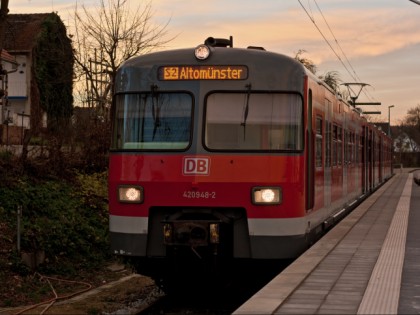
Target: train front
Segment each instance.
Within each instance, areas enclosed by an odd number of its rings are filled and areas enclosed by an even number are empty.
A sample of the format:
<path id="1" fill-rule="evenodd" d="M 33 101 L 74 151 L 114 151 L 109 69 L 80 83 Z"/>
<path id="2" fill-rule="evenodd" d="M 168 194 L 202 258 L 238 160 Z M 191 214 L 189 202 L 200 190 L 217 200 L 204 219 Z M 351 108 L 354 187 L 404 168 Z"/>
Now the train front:
<path id="1" fill-rule="evenodd" d="M 114 123 L 109 175 L 110 237 L 112 253 L 140 258 L 142 266 L 157 266 L 157 261 L 230 261 L 236 259 L 277 259 L 295 257 L 305 248 L 306 219 L 306 194 L 304 106 L 305 77 L 303 67 L 290 58 L 256 49 L 233 49 L 225 42 L 212 39 L 206 44 L 194 48 L 155 53 L 131 59 L 119 69 L 115 82 L 114 107 Z"/>

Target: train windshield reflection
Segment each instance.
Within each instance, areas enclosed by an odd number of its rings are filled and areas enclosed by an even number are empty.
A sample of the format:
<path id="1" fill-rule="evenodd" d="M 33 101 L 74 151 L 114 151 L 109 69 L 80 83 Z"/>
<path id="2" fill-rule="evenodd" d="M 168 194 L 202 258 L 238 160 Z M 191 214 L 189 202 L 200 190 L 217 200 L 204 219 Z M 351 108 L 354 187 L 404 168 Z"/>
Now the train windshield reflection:
<path id="1" fill-rule="evenodd" d="M 183 93 L 137 93 L 135 94 L 120 94 L 116 96 L 116 122 L 112 148 L 117 149 L 158 150 L 185 150 L 189 145 L 191 140 L 192 100 L 191 94 Z"/>
<path id="2" fill-rule="evenodd" d="M 302 99 L 299 94 L 273 93 L 251 93 L 246 91 L 242 93 L 212 93 L 207 97 L 206 108 L 205 137 L 205 146 L 211 150 L 267 151 L 297 151 L 303 149 Z"/>

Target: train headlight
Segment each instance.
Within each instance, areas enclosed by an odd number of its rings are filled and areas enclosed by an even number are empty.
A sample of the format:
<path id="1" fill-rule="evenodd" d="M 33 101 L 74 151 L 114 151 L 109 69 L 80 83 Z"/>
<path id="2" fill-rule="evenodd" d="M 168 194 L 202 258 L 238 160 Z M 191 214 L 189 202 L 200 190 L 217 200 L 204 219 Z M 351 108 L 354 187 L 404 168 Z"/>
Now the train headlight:
<path id="1" fill-rule="evenodd" d="M 208 58 L 210 54 L 210 48 L 206 45 L 202 44 L 198 46 L 195 49 L 194 54 L 195 52 L 195 57 L 200 60 L 204 60 Z"/>
<path id="2" fill-rule="evenodd" d="M 282 200 L 282 191 L 280 187 L 254 187 L 252 190 L 252 202 L 253 204 L 262 205 L 272 205 L 281 204 Z"/>
<path id="3" fill-rule="evenodd" d="M 118 198 L 120 202 L 127 203 L 142 203 L 144 198 L 143 188 L 140 186 L 119 186 L 118 189 Z"/>

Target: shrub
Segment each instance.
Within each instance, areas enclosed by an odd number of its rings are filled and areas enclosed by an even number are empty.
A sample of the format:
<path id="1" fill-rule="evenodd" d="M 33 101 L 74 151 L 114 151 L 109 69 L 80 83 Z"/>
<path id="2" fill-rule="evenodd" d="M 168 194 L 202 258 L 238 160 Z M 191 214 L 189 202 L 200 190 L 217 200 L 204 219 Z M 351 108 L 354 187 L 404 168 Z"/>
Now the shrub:
<path id="1" fill-rule="evenodd" d="M 25 177 L 10 183 L 6 186 L 0 184 L 0 221 L 5 222 L 16 232 L 17 208 L 20 204 L 23 209 L 22 221 L 21 244 L 22 251 L 33 252 L 44 249 L 46 256 L 45 263 L 39 267 L 45 271 L 57 273 L 72 273 L 80 267 L 87 268 L 95 267 L 109 257 L 108 231 L 107 191 L 106 186 L 107 172 L 96 174 L 76 174 L 72 180 L 55 179 L 46 179 L 42 180 Z"/>

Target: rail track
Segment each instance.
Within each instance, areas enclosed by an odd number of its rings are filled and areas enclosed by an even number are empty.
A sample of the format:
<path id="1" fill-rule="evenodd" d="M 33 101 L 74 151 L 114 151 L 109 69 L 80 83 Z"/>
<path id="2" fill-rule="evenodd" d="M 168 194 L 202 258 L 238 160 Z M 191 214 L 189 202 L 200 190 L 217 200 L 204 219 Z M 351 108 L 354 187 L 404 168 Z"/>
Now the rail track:
<path id="1" fill-rule="evenodd" d="M 280 260 L 282 261 L 253 263 L 245 264 L 235 271 L 230 280 L 225 283 L 211 284 L 184 278 L 176 288 L 172 288 L 167 294 L 139 314 L 144 315 L 156 315 L 169 314 L 173 315 L 190 314 L 223 315 L 230 314 L 241 305 L 291 263 L 291 260 Z"/>

